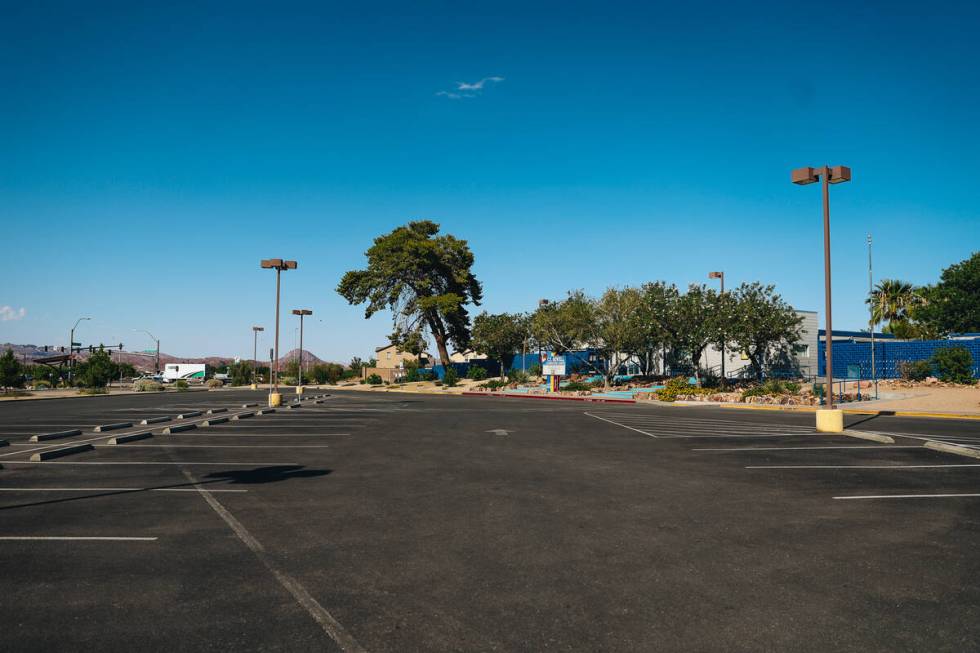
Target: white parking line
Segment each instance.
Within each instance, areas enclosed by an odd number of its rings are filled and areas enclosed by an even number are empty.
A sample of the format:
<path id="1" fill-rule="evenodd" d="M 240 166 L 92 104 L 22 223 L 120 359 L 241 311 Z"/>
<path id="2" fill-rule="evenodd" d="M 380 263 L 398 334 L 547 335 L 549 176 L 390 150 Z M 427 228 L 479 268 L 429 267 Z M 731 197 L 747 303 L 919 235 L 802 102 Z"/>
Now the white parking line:
<path id="1" fill-rule="evenodd" d="M 350 436 L 351 432 L 323 433 L 306 433 L 284 434 L 234 433 L 206 433 L 199 432 L 192 434 L 185 434 L 196 440 L 202 438 L 218 437 L 231 438 L 243 438 L 252 437 L 282 439 L 294 437 L 312 437 L 335 436 Z M 181 434 L 176 434 L 170 437 L 177 437 Z"/>
<path id="2" fill-rule="evenodd" d="M 900 470 L 912 469 L 941 468 L 980 467 L 980 464 L 936 464 L 934 465 L 783 465 L 761 466 L 746 466 L 745 469 L 877 469 Z"/>
<path id="3" fill-rule="evenodd" d="M 158 537 L 106 537 L 84 536 L 0 536 L 0 541 L 156 541 Z"/>
<path id="4" fill-rule="evenodd" d="M 872 495 L 850 496 L 836 496 L 832 499 L 839 500 L 887 499 L 908 499 L 931 498 L 946 498 L 969 497 L 980 497 L 980 493 L 964 493 L 962 494 L 915 494 L 893 495 Z"/>
<path id="5" fill-rule="evenodd" d="M 197 492 L 196 488 L 163 488 L 141 487 L 105 487 L 71 488 L 52 487 L 30 488 L 2 487 L 0 492 L 12 492 L 16 493 L 31 492 L 131 492 L 144 491 L 167 492 Z M 209 489 L 209 492 L 224 493 L 248 493 L 247 489 Z"/>
<path id="6" fill-rule="evenodd" d="M 240 461 L 224 462 L 191 462 L 127 461 L 22 461 L 4 460 L 4 465 L 20 464 L 37 465 L 200 465 L 223 466 L 239 466 L 243 465 L 262 466 L 301 466 L 295 462 L 271 462 L 267 461 L 257 462 Z"/>
<path id="7" fill-rule="evenodd" d="M 846 446 L 808 446 L 786 447 L 745 447 L 723 448 L 699 448 L 691 449 L 691 451 L 706 452 L 729 452 L 774 451 L 815 450 L 867 449 L 923 449 L 923 447 L 916 445 L 850 445 Z"/>
<path id="8" fill-rule="evenodd" d="M 590 417 L 615 425 L 619 426 L 656 439 L 660 437 L 645 431 L 621 424 L 590 413 L 588 412 L 583 413 Z"/>
<path id="9" fill-rule="evenodd" d="M 187 444 L 126 444 L 122 445 L 93 445 L 97 448 L 105 448 L 115 450 L 120 450 L 138 448 L 163 448 L 167 449 L 186 448 L 200 448 L 207 449 L 220 448 L 247 449 L 260 448 L 264 449 L 271 448 L 287 448 L 291 449 L 300 448 L 330 448 L 332 445 L 302 445 L 280 444 L 233 445 L 188 444 Z"/>

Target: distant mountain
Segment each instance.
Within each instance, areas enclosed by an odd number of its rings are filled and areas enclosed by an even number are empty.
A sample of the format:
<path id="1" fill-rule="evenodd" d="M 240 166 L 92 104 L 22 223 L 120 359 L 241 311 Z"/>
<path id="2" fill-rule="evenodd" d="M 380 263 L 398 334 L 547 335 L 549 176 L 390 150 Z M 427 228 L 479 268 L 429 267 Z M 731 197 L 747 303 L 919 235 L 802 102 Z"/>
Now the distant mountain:
<path id="1" fill-rule="evenodd" d="M 23 345 L 9 343 L 0 344 L 0 353 L 8 348 L 12 350 L 19 361 L 32 364 L 38 359 L 61 355 L 60 346 L 49 347 L 46 353 L 42 346 L 27 344 Z M 150 371 L 155 367 L 155 353 L 120 352 L 117 348 L 111 349 L 106 347 L 115 361 L 130 363 L 139 370 Z M 193 358 L 189 357 L 178 357 L 161 352 L 160 357 L 161 368 L 168 363 L 203 363 L 213 366 L 218 366 L 233 363 L 234 357 L 209 356 Z M 326 362 L 307 350 L 303 350 L 303 365 L 321 364 Z M 280 367 L 285 366 L 288 362 L 297 359 L 299 349 L 295 349 L 280 357 Z M 89 354 L 87 349 L 79 354 L 80 359 L 86 359 Z M 259 365 L 268 363 L 260 360 Z"/>

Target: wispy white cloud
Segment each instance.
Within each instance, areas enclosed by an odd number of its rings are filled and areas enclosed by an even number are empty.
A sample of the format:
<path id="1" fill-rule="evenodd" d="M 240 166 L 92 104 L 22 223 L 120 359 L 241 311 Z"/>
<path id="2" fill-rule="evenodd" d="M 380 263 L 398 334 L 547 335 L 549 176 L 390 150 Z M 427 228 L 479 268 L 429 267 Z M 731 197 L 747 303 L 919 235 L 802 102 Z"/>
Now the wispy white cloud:
<path id="1" fill-rule="evenodd" d="M 478 97 L 487 86 L 487 83 L 496 84 L 504 81 L 504 78 L 499 76 L 489 76 L 472 83 L 464 82 L 456 82 L 456 87 L 451 91 L 439 91 L 435 95 L 455 100 Z"/>
<path id="2" fill-rule="evenodd" d="M 23 307 L 16 309 L 8 305 L 0 306 L 0 321 L 6 322 L 7 321 L 15 321 L 23 319 L 27 313 L 26 309 Z"/>
<path id="3" fill-rule="evenodd" d="M 457 90 L 462 91 L 471 91 L 475 90 L 478 91 L 483 89 L 487 82 L 498 83 L 504 81 L 504 78 L 499 76 L 492 76 L 490 77 L 486 77 L 474 83 L 457 82 Z"/>

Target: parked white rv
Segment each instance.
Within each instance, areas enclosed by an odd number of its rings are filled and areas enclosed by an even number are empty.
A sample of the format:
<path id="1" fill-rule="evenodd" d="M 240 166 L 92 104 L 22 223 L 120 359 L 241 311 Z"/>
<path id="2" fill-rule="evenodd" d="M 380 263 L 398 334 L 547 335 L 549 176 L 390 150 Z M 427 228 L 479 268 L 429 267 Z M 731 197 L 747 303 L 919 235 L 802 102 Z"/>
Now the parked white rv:
<path id="1" fill-rule="evenodd" d="M 195 380 L 201 382 L 205 379 L 207 368 L 207 364 L 181 363 L 169 363 L 165 365 L 163 376 L 163 383 L 170 383 L 179 380 Z"/>

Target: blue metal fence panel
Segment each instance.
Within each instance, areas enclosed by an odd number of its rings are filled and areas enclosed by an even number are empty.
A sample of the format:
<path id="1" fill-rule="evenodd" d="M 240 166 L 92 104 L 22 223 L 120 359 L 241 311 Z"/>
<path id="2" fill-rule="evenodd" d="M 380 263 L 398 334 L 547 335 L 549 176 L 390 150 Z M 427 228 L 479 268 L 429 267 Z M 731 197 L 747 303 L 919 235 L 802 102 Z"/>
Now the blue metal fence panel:
<path id="1" fill-rule="evenodd" d="M 876 378 L 900 378 L 899 363 L 931 359 L 936 350 L 941 348 L 962 347 L 970 351 L 973 358 L 973 368 L 974 376 L 980 378 L 980 339 L 968 340 L 875 341 L 875 366 Z M 849 365 L 860 366 L 862 378 L 871 378 L 871 344 L 867 342 L 834 342 L 833 347 L 833 374 L 835 378 L 847 378 Z M 825 343 L 820 341 L 818 348 L 819 358 L 819 375 L 823 376 L 826 370 Z"/>

